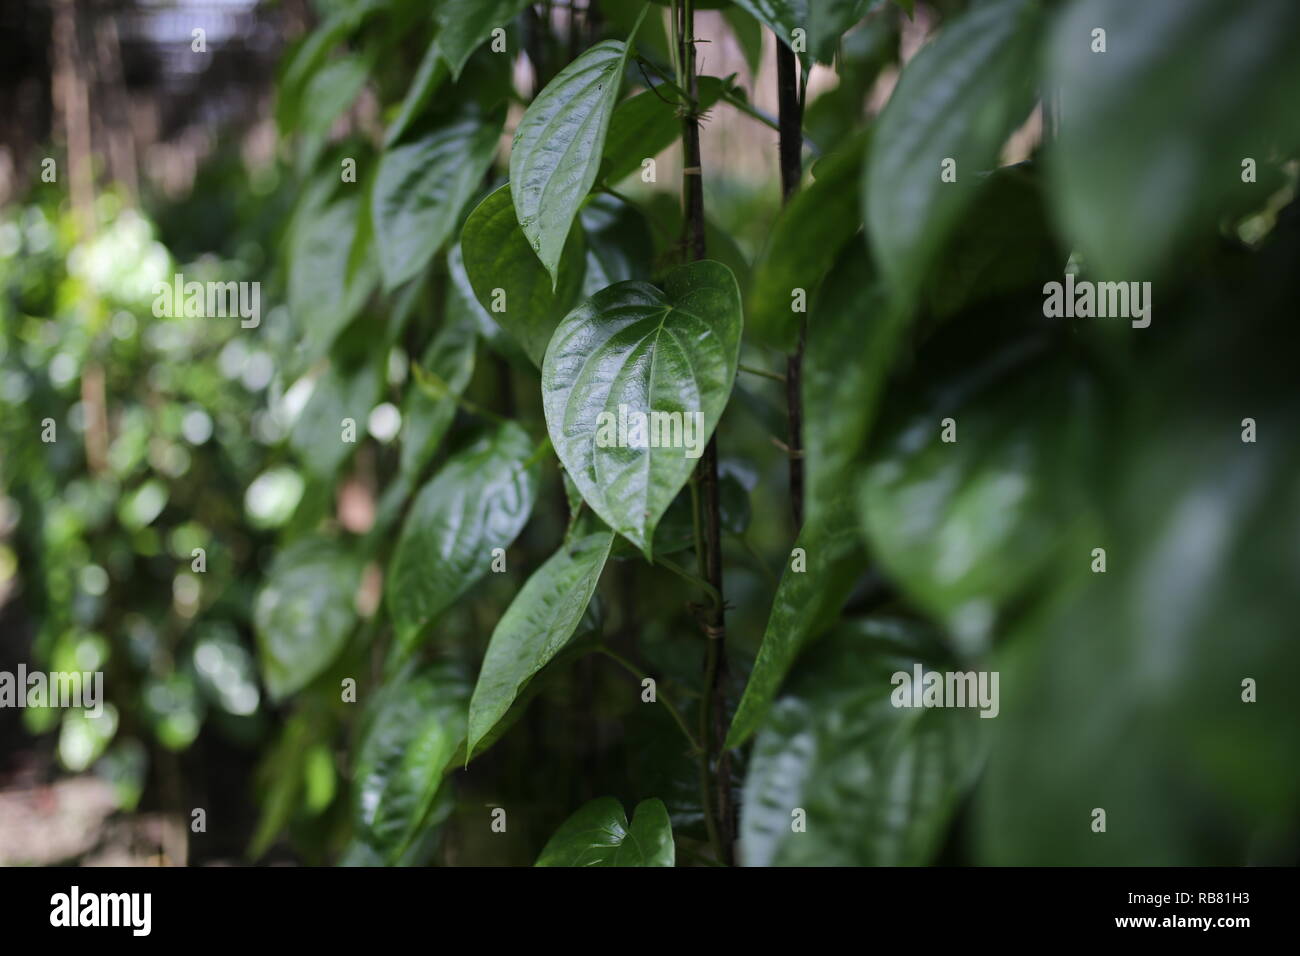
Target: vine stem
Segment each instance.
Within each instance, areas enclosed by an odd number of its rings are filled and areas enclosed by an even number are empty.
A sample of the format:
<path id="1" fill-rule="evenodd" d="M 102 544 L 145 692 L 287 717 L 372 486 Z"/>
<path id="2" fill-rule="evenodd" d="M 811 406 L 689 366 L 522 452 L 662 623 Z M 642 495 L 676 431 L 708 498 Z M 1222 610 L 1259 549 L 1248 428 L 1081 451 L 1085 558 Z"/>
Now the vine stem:
<path id="1" fill-rule="evenodd" d="M 776 44 L 778 91 L 779 156 L 783 201 L 787 203 L 799 186 L 802 175 L 802 98 L 797 75 L 796 57 L 791 48 L 778 37 Z M 796 349 L 787 358 L 786 388 L 788 413 L 789 481 L 791 505 L 796 532 L 802 527 L 804 512 L 804 467 L 801 453 L 803 420 L 801 381 L 806 334 L 806 321 L 800 319 Z"/>
<path id="2" fill-rule="evenodd" d="M 655 700 L 667 709 L 688 741 L 694 754 L 702 753 L 702 747 L 690 730 L 682 714 L 667 696 L 661 696 L 656 692 Z M 646 676 L 629 661 L 615 651 L 602 645 L 596 648 L 597 652 L 601 653 L 617 663 L 639 683 Z"/>
<path id="3" fill-rule="evenodd" d="M 718 598 L 702 615 L 706 641 L 704 692 L 699 711 L 700 738 L 704 745 L 701 773 L 702 797 L 711 840 L 721 863 L 734 864 L 734 810 L 732 805 L 730 757 L 724 747 L 726 716 L 724 688 L 726 676 L 725 633 L 725 608 L 722 566 L 717 440 L 716 435 L 711 438 L 697 467 L 698 500 L 702 513 L 699 519 L 703 548 L 698 552 L 702 575 Z M 677 52 L 678 86 L 688 94 L 689 105 L 683 112 L 683 245 L 691 262 L 706 258 L 706 249 L 694 28 L 694 0 L 673 0 L 673 44 Z"/>

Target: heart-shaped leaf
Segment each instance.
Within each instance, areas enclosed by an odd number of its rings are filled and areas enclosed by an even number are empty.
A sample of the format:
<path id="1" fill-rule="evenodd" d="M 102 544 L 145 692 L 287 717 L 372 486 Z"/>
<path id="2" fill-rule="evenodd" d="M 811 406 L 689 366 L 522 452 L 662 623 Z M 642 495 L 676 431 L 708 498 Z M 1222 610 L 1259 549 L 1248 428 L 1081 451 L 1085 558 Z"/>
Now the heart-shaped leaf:
<path id="1" fill-rule="evenodd" d="M 637 804 L 630 828 L 621 803 L 612 797 L 602 797 L 587 803 L 562 824 L 546 845 L 535 864 L 540 867 L 559 866 L 621 866 L 670 867 L 675 865 L 675 849 L 668 811 L 661 800 L 652 798 Z"/>
<path id="2" fill-rule="evenodd" d="M 690 475 L 726 405 L 736 373 L 742 325 L 740 297 L 735 278 L 726 265 L 706 260 L 677 268 L 667 275 L 664 291 L 640 281 L 618 282 L 579 305 L 559 324 L 547 351 L 542 372 L 543 406 L 553 446 L 585 501 L 610 527 L 626 537 L 650 558 L 654 528 Z"/>
<path id="3" fill-rule="evenodd" d="M 372 195 L 372 212 L 385 288 L 390 291 L 421 271 L 451 234 L 467 201 L 477 192 L 494 153 L 504 120 L 503 112 L 484 119 L 471 113 L 457 118 L 410 141 L 390 147 L 381 158 Z"/>
<path id="4" fill-rule="evenodd" d="M 582 229 L 574 229 L 570 234 L 559 266 L 558 281 L 554 286 L 534 254 L 516 219 L 508 185 L 503 185 L 485 198 L 468 217 L 462 232 L 461 246 L 464 269 L 478 301 L 494 321 L 517 341 L 539 367 L 557 323 L 578 299 L 583 281 L 586 244 Z"/>
<path id="5" fill-rule="evenodd" d="M 493 548 L 507 548 L 528 520 L 536 496 L 539 467 L 529 463 L 535 448 L 524 429 L 510 422 L 496 426 L 449 459 L 440 472 L 424 486 L 411 506 L 393 555 L 386 590 L 388 608 L 393 617 L 398 656 L 412 651 L 426 626 L 461 596 L 491 567 Z"/>
<path id="6" fill-rule="evenodd" d="M 628 48 L 623 42 L 609 40 L 597 44 L 568 65 L 537 96 L 526 111 L 516 131 L 510 157 L 510 188 L 517 219 L 529 244 L 551 278 L 553 288 L 558 288 L 561 257 L 573 222 L 598 173 L 606 135 L 617 99 Z"/>
<path id="7" fill-rule="evenodd" d="M 904 68 L 897 87 L 880 117 L 865 168 L 863 195 L 868 231 L 880 268 L 897 292 L 907 300 L 915 295 L 936 253 L 982 181 L 979 175 L 995 165 L 1003 142 L 1030 111 L 1034 95 L 1034 55 L 1041 14 L 1034 0 L 994 0 L 944 25 L 936 39 L 921 50 Z"/>
<path id="8" fill-rule="evenodd" d="M 566 645 L 580 624 L 606 562 L 613 539 L 613 532 L 601 531 L 567 542 L 530 577 L 500 620 L 491 638 L 470 704 L 467 750 L 472 754 L 477 744 L 506 713 L 524 685 Z"/>
<path id="9" fill-rule="evenodd" d="M 301 689 L 321 674 L 341 652 L 356 622 L 354 599 L 362 569 L 359 560 L 337 543 L 317 538 L 302 539 L 278 555 L 254 604 L 254 624 L 263 679 L 272 698 L 279 701 Z"/>

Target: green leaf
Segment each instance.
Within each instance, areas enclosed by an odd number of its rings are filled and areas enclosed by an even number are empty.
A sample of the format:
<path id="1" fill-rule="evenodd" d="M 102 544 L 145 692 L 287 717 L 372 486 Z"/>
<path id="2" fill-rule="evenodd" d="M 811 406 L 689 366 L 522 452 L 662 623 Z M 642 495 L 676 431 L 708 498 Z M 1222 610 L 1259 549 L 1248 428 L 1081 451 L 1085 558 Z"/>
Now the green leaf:
<path id="1" fill-rule="evenodd" d="M 305 687 L 325 670 L 344 648 L 356 622 L 354 596 L 360 580 L 361 562 L 336 542 L 316 537 L 297 541 L 277 556 L 255 601 L 253 618 L 263 679 L 272 698 L 279 701 Z"/>
<path id="2" fill-rule="evenodd" d="M 636 207 L 610 195 L 597 194 L 582 209 L 580 216 L 588 247 L 583 287 L 584 296 L 591 295 L 616 282 L 634 279 L 648 279 L 653 258 L 653 242 L 647 221 Z"/>
<path id="3" fill-rule="evenodd" d="M 818 63 L 832 64 L 841 36 L 865 15 L 870 0 L 808 0 L 806 17 L 808 49 Z"/>
<path id="4" fill-rule="evenodd" d="M 475 746 L 506 713 L 523 687 L 568 643 L 582 619 L 608 557 L 613 538 L 612 532 L 602 531 L 568 542 L 532 575 L 501 618 L 491 638 L 469 707 L 468 751 L 472 753 Z"/>
<path id="5" fill-rule="evenodd" d="M 582 229 L 571 231 L 560 265 L 558 282 L 553 286 L 517 222 L 508 184 L 503 185 L 485 198 L 470 215 L 462 232 L 461 245 L 464 267 L 476 297 L 489 316 L 516 340 L 536 365 L 540 366 L 553 332 L 561 319 L 577 300 L 582 286 L 585 265 L 586 245 Z"/>
<path id="6" fill-rule="evenodd" d="M 454 312 L 449 304 L 444 324 L 432 340 L 420 361 L 420 365 L 434 374 L 450 387 L 452 394 L 437 399 L 418 387 L 410 387 L 402 411 L 400 472 L 413 479 L 436 450 L 453 419 L 457 408 L 455 396 L 463 392 L 473 374 L 477 336 L 472 319 Z"/>
<path id="7" fill-rule="evenodd" d="M 558 288 L 560 262 L 574 218 L 596 179 L 607 131 L 618 95 L 628 51 L 626 44 L 613 40 L 600 42 L 564 68 L 534 99 L 521 120 L 515 134 L 510 157 L 510 187 L 518 223 L 532 249 L 552 279 L 552 289 Z"/>
<path id="8" fill-rule="evenodd" d="M 329 62 L 310 79 L 303 93 L 299 125 L 302 141 L 298 156 L 298 171 L 304 174 L 312 169 L 324 146 L 333 123 L 356 99 L 365 83 L 369 73 L 369 63 L 360 55 L 350 54 Z"/>
<path id="9" fill-rule="evenodd" d="M 378 400 L 381 384 L 379 362 L 372 359 L 350 368 L 337 360 L 332 361 L 328 369 L 316 382 L 310 397 L 291 429 L 289 444 L 312 473 L 323 479 L 332 478 L 342 463 L 355 451 L 357 444 L 364 436 L 369 414 Z M 344 441 L 344 419 L 351 419 L 354 424 L 356 441 Z"/>
<path id="10" fill-rule="evenodd" d="M 384 147 L 388 148 L 398 141 L 427 104 L 432 96 L 446 79 L 448 75 L 448 68 L 435 38 L 428 46 L 404 99 L 398 114 L 390 124 L 385 134 Z"/>
<path id="11" fill-rule="evenodd" d="M 1205 0 L 1149 4 L 1089 0 L 1069 5 L 1057 22 L 1046 47 L 1046 83 L 1062 95 L 1060 135 L 1050 152 L 1054 204 L 1068 236 L 1077 242 L 1088 266 L 1107 278 L 1149 279 L 1195 239 L 1213 238 L 1218 217 L 1265 204 L 1265 186 L 1242 183 L 1242 160 L 1253 157 L 1262 168 L 1271 157 L 1292 155 L 1300 143 L 1300 116 L 1295 95 L 1300 86 L 1300 5 L 1282 0 L 1237 5 Z M 1093 53 L 1093 29 L 1106 29 L 1107 53 Z"/>
<path id="12" fill-rule="evenodd" d="M 614 111 L 605 140 L 600 178 L 612 185 L 639 169 L 644 159 L 656 157 L 679 139 L 682 129 L 682 121 L 675 105 L 680 97 L 668 84 L 662 84 L 653 90 L 644 90 L 619 103 Z M 699 76 L 696 80 L 701 111 L 709 109 L 722 97 L 727 81 L 711 76 Z"/>
<path id="13" fill-rule="evenodd" d="M 602 797 L 586 804 L 565 821 L 548 842 L 536 862 L 535 866 L 645 866 L 670 867 L 675 865 L 675 849 L 668 812 L 661 800 L 648 798 L 637 805 L 630 828 L 621 803 L 612 797 Z"/>
<path id="14" fill-rule="evenodd" d="M 459 79 L 461 71 L 472 53 L 491 36 L 493 30 L 506 27 L 528 5 L 528 0 L 443 0 L 436 14 L 440 31 L 438 45 L 451 67 L 453 79 Z"/>
<path id="15" fill-rule="evenodd" d="M 362 198 L 349 192 L 330 202 L 306 201 L 295 217 L 289 238 L 290 250 L 288 302 L 293 321 L 302 340 L 305 360 L 311 361 L 326 353 L 343 328 L 359 313 L 377 283 L 378 269 L 374 260 L 366 256 L 358 263 L 354 257 L 360 237 L 358 228 L 364 212 Z"/>
<path id="16" fill-rule="evenodd" d="M 864 172 L 865 219 L 878 263 L 897 294 L 908 300 L 916 295 L 935 256 L 965 208 L 974 198 L 981 180 L 978 174 L 995 165 L 1005 140 L 1029 112 L 1034 96 L 1034 55 L 1040 15 L 1034 0 L 993 0 L 943 26 L 937 38 L 921 50 L 904 68 L 899 83 L 880 117 Z M 942 182 L 943 162 L 954 159 L 956 182 Z"/>
<path id="17" fill-rule="evenodd" d="M 872 552 L 901 588 L 926 609 L 941 616 L 959 637 L 980 635 L 990 627 L 998 607 L 1027 587 L 1060 547 L 1071 522 L 1079 520 L 1090 510 L 1085 478 L 1097 452 L 1090 448 L 1095 426 L 1097 396 L 1087 376 L 1064 361 L 1014 369 L 1035 353 L 1031 343 L 1018 342 L 977 363 L 954 348 L 950 363 L 965 366 L 961 374 L 943 376 L 928 395 L 917 382 L 902 383 L 899 392 L 913 397 L 906 412 L 891 416 L 870 459 L 861 486 L 860 509 Z M 943 442 L 944 419 L 953 419 L 956 441 Z"/>
<path id="18" fill-rule="evenodd" d="M 411 141 L 387 149 L 380 162 L 372 200 L 373 213 L 385 288 L 390 291 L 418 273 L 451 235 L 467 202 L 478 191 L 483 177 L 492 162 L 505 114 L 483 119 L 470 112 Z"/>
<path id="19" fill-rule="evenodd" d="M 758 654 L 726 738 L 727 748 L 739 747 L 762 724 L 782 683 L 803 647 L 831 626 L 866 564 L 852 529 L 852 497 L 842 489 L 835 501 L 821 509 L 816 520 L 809 516 L 786 563 L 773 603 Z"/>
<path id="20" fill-rule="evenodd" d="M 795 29 L 807 31 L 810 5 L 833 2 L 833 0 L 735 0 L 735 4 L 743 9 L 759 22 L 767 26 L 779 41 L 788 47 L 792 46 Z M 810 67 L 809 54 L 806 50 L 798 54 L 806 69 Z"/>
<path id="21" fill-rule="evenodd" d="M 811 521 L 842 496 L 842 490 L 856 480 L 855 465 L 860 461 L 903 332 L 911 322 L 912 312 L 891 302 L 881 280 L 863 267 L 864 243 L 860 237 L 846 246 L 814 301 L 808 328 L 802 378 L 806 512 Z"/>
<path id="22" fill-rule="evenodd" d="M 723 264 L 705 260 L 669 272 L 663 292 L 645 282 L 618 282 L 582 303 L 560 322 L 547 352 L 542 371 L 543 406 L 553 447 L 591 509 L 650 558 L 654 528 L 691 473 L 728 400 L 737 367 L 742 321 L 739 291 L 733 274 Z M 630 423 L 638 413 L 649 423 L 637 447 L 638 434 L 632 425 L 620 436 L 619 418 L 622 405 Z M 680 430 L 661 434 L 672 421 L 663 414 L 674 415 Z M 649 413 L 662 413 L 652 421 Z"/>
<path id="23" fill-rule="evenodd" d="M 723 10 L 723 16 L 731 30 L 735 39 L 741 50 L 746 64 L 752 77 L 758 77 L 762 62 L 762 26 L 748 13 L 731 6 Z"/>
<path id="24" fill-rule="evenodd" d="M 468 697 L 468 685 L 458 668 L 441 662 L 412 675 L 400 677 L 382 689 L 365 726 L 354 775 L 354 819 L 358 841 L 378 854 L 378 858 L 388 865 L 399 863 L 403 854 L 427 826 L 446 771 L 465 736 L 464 708 Z"/>
<path id="25" fill-rule="evenodd" d="M 800 313 L 794 311 L 794 290 L 803 289 L 805 302 L 811 300 L 842 245 L 858 231 L 862 220 L 857 194 L 865 137 L 855 137 L 851 142 L 825 158 L 817 165 L 817 177 L 810 186 L 795 193 L 777 218 L 762 254 L 754 265 L 747 328 L 760 342 L 788 351 L 793 351 L 798 336 Z"/>
<path id="26" fill-rule="evenodd" d="M 533 460 L 534 444 L 521 427 L 509 422 L 493 427 L 466 448 L 451 457 L 437 475 L 417 495 L 399 537 L 389 571 L 385 598 L 394 623 L 397 652 L 401 657 L 411 651 L 428 625 L 475 584 L 491 565 L 493 548 L 508 548 L 528 520 L 537 492 L 539 466 Z"/>
<path id="27" fill-rule="evenodd" d="M 891 680 L 899 671 L 912 677 L 916 663 L 926 671 L 957 668 L 940 656 L 939 643 L 917 623 L 899 619 L 871 619 L 844 625 L 822 643 L 791 681 L 790 692 L 779 700 L 756 741 L 744 789 L 740 835 L 741 858 L 747 866 L 834 866 L 915 865 L 929 863 L 942 842 L 955 804 L 971 785 L 981 763 L 982 722 L 978 707 L 918 708 L 895 706 L 890 695 L 902 689 Z M 806 830 L 796 833 L 792 826 L 795 810 L 804 810 Z"/>

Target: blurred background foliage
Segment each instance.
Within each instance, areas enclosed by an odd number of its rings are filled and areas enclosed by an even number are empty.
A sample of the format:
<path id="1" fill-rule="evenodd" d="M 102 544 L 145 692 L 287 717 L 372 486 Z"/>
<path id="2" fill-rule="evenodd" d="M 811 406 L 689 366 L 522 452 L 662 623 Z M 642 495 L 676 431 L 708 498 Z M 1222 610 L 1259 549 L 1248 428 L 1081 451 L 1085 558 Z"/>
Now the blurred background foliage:
<path id="1" fill-rule="evenodd" d="M 807 213 L 783 227 L 777 170 L 772 26 L 809 3 L 700 3 L 703 140 L 709 255 L 731 266 L 747 298 L 745 366 L 720 426 L 730 666 L 728 710 L 736 708 L 770 618 L 786 613 L 809 642 L 733 766 L 744 857 L 750 863 L 1295 863 L 1300 847 L 1300 655 L 1294 639 L 1300 532 L 1292 323 L 1300 305 L 1296 15 L 1282 3 L 1008 3 L 997 14 L 1024 18 L 1023 61 L 977 64 L 984 83 L 963 80 L 960 23 L 1000 4 L 845 2 L 847 33 L 812 37 L 804 118 Z M 487 575 L 443 614 L 415 669 L 396 669 L 384 578 L 410 500 L 496 413 L 545 434 L 536 368 L 482 306 L 459 241 L 466 218 L 505 180 L 511 132 L 531 97 L 573 57 L 603 37 L 626 39 L 641 2 L 483 3 L 506 28 L 509 57 L 465 37 L 451 4 L 396 0 L 19 3 L 3 12 L 6 125 L 0 157 L 0 666 L 105 671 L 107 719 L 54 710 L 0 711 L 0 787 L 19 794 L 83 772 L 104 780 L 115 811 L 174 822 L 152 851 L 168 862 L 529 864 L 572 811 L 599 796 L 667 804 L 681 865 L 710 860 L 694 762 L 665 709 L 641 705 L 639 682 L 596 644 L 630 660 L 685 710 L 699 699 L 703 657 L 691 585 L 619 542 L 572 644 L 530 683 L 491 748 L 421 795 L 417 729 L 458 720 L 496 621 L 567 530 L 572 500 L 552 459 L 543 466 L 532 520 L 510 548 L 508 573 Z M 398 271 L 372 218 L 384 159 L 465 116 L 503 128 L 439 243 Z M 854 534 L 801 595 L 777 591 L 795 539 L 787 486 L 784 356 L 762 313 L 795 251 L 816 248 L 828 262 L 809 291 L 808 511 Z M 677 118 L 670 107 L 656 185 L 610 154 L 611 187 L 581 215 L 583 294 L 626 276 L 657 278 L 681 258 Z M 992 722 L 882 707 L 880 676 L 914 663 L 1001 671 L 1001 715 Z M 991 150 L 967 205 L 910 205 L 909 157 L 888 152 L 914 129 L 962 127 L 953 117 L 979 117 L 963 146 Z M 1042 291 L 1068 264 L 1098 277 L 1154 280 L 1154 323 L 1043 319 Z M 188 280 L 261 282 L 261 323 L 154 316 L 153 286 L 178 272 Z M 102 851 L 101 837 L 26 849 L 0 828 L 4 862 L 79 860 Z M 1106 25 L 1129 86 L 1086 59 L 1092 24 Z M 639 54 L 668 70 L 663 6 L 641 27 Z M 655 537 L 662 555 L 692 547 L 685 499 Z M 659 96 L 635 61 L 624 78 L 629 95 Z M 657 141 L 649 114 L 626 134 L 629 151 Z M 788 838 L 789 805 L 808 810 L 807 840 Z M 905 325 L 887 320 L 900 288 L 912 296 Z M 906 64 L 939 46 L 909 92 Z M 1258 187 L 1239 180 L 1244 155 L 1258 157 Z M 944 417 L 957 420 L 957 446 L 935 441 Z M 507 833 L 488 828 L 496 806 L 511 808 Z M 358 422 L 355 445 L 337 440 L 344 417 Z M 1090 830 L 1095 807 L 1107 809 L 1107 835 Z M 1258 681 L 1258 702 L 1242 703 L 1242 679 Z M 208 53 L 193 52 L 191 28 L 206 29 Z M 57 160 L 57 182 L 40 181 L 43 158 Z M 206 809 L 206 831 L 189 831 L 192 808 Z M 1107 550 L 1106 574 L 1090 571 L 1096 547 Z"/>

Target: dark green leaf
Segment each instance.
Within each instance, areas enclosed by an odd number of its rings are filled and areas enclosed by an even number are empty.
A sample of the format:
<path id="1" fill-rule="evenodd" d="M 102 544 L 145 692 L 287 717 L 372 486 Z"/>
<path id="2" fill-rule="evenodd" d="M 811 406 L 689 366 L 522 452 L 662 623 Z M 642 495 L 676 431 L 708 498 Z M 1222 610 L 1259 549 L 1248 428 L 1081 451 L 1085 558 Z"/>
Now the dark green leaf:
<path id="1" fill-rule="evenodd" d="M 471 751 L 505 714 L 523 686 L 566 645 L 578 626 L 594 592 L 613 542 L 613 532 L 603 531 L 567 542 L 530 577 L 500 620 L 493 632 L 470 704 L 467 748 Z"/>
<path id="2" fill-rule="evenodd" d="M 619 103 L 614 111 L 604 143 L 604 153 L 600 175 L 611 186 L 641 168 L 643 160 L 656 157 L 678 140 L 682 131 L 682 121 L 675 105 L 680 96 L 665 83 L 654 90 L 645 90 Z M 709 109 L 718 101 L 724 91 L 725 81 L 711 76 L 698 76 L 698 94 L 701 111 Z"/>
<path id="3" fill-rule="evenodd" d="M 744 790 L 740 840 L 745 865 L 831 866 L 914 865 L 930 862 L 944 835 L 955 804 L 972 783 L 981 761 L 981 710 L 975 707 L 915 708 L 895 706 L 890 695 L 901 688 L 890 679 L 900 671 L 912 677 L 917 663 L 926 671 L 956 667 L 939 656 L 938 642 L 913 621 L 871 619 L 844 625 L 824 641 L 791 681 L 790 692 L 777 702 L 756 741 Z M 794 827 L 798 810 L 806 814 L 804 831 Z"/>
<path id="4" fill-rule="evenodd" d="M 335 542 L 317 538 L 300 539 L 278 555 L 257 598 L 254 609 L 254 623 L 263 678 L 271 697 L 278 701 L 308 685 L 332 663 L 344 647 L 357 619 L 353 600 L 360 580 L 361 562 Z"/>
<path id="5" fill-rule="evenodd" d="M 369 73 L 369 63 L 359 55 L 351 54 L 326 63 L 311 79 L 304 90 L 299 127 L 303 140 L 298 156 L 298 170 L 304 174 L 313 167 L 324 146 L 333 123 L 354 101 L 364 85 Z"/>
<path id="6" fill-rule="evenodd" d="M 560 262 L 572 224 L 597 175 L 605 139 L 618 94 L 627 53 L 626 44 L 610 40 L 596 44 L 563 69 L 537 96 L 525 113 L 515 133 L 510 159 L 510 188 L 518 222 L 529 244 L 551 277 L 553 289 L 558 287 Z"/>
<path id="7" fill-rule="evenodd" d="M 555 327 L 578 298 L 583 282 L 586 242 L 581 228 L 571 231 L 560 266 L 558 283 L 554 288 L 516 221 L 509 186 L 504 185 L 487 196 L 469 216 L 462 233 L 461 245 L 465 270 L 477 299 L 492 319 L 508 332 L 522 347 L 535 364 L 540 366 Z"/>
<path id="8" fill-rule="evenodd" d="M 381 159 L 371 203 L 385 288 L 391 290 L 421 271 L 451 234 L 467 201 L 477 192 L 493 157 L 505 115 L 500 114 L 484 119 L 470 113 L 411 140 L 388 149 Z"/>
<path id="9" fill-rule="evenodd" d="M 590 801 L 572 815 L 549 840 L 536 862 L 535 866 L 647 866 L 670 867 L 675 865 L 675 850 L 668 812 L 661 800 L 655 799 L 644 800 L 636 807 L 630 828 L 621 804 L 611 796 Z"/>
<path id="10" fill-rule="evenodd" d="M 504 28 L 527 6 L 528 0 L 443 0 L 436 16 L 440 29 L 438 45 L 450 65 L 454 79 L 458 79 L 461 71 L 472 53 L 491 36 L 493 29 Z"/>
<path id="11" fill-rule="evenodd" d="M 397 142 L 428 103 L 432 96 L 448 76 L 448 68 L 435 39 L 431 41 L 403 100 L 399 113 L 390 124 L 385 134 L 384 145 L 386 149 Z"/>
<path id="12" fill-rule="evenodd" d="M 289 443 L 299 457 L 317 477 L 330 479 L 364 437 L 369 415 L 377 401 L 381 384 L 379 363 L 371 359 L 356 367 L 348 367 L 337 361 L 332 361 L 329 368 L 316 382 L 310 397 L 292 428 Z M 345 441 L 345 420 L 351 419 L 352 441 Z"/>
<path id="13" fill-rule="evenodd" d="M 330 202 L 307 202 L 299 211 L 291 230 L 288 301 L 290 311 L 303 342 L 304 358 L 310 361 L 326 353 L 339 333 L 362 308 L 378 280 L 378 266 L 369 255 L 358 264 L 354 259 L 363 207 L 363 199 L 354 193 L 347 193 Z"/>
<path id="14" fill-rule="evenodd" d="M 897 86 L 879 120 L 866 165 L 863 195 L 868 231 L 880 268 L 898 294 L 907 299 L 915 296 L 935 256 L 965 208 L 974 198 L 982 178 L 977 175 L 995 165 L 1005 139 L 1028 113 L 1033 101 L 1034 50 L 1040 21 L 1039 9 L 1033 0 L 994 0 L 943 26 L 937 38 L 921 50 L 905 67 Z M 941 180 L 944 160 L 954 160 L 956 181 Z"/>
<path id="15" fill-rule="evenodd" d="M 1250 156 L 1261 166 L 1278 151 L 1291 156 L 1300 144 L 1300 113 L 1295 100 L 1300 84 L 1300 4 L 1282 0 L 1227 5 L 1213 0 L 1187 0 L 1177 3 L 1127 3 L 1122 0 L 1088 0 L 1070 5 L 1056 24 L 1047 49 L 1047 84 L 1062 95 L 1060 136 L 1052 151 L 1053 199 L 1070 238 L 1076 240 L 1088 265 L 1110 279 L 1149 279 L 1194 237 L 1213 236 L 1218 217 L 1235 208 L 1239 212 L 1267 201 L 1262 185 L 1242 183 L 1242 161 Z M 1107 52 L 1093 53 L 1095 28 L 1106 30 Z"/>
<path id="16" fill-rule="evenodd" d="M 421 366 L 434 374 L 451 389 L 452 394 L 435 398 L 419 387 L 410 387 L 402 412 L 402 441 L 400 472 L 413 479 L 433 454 L 454 417 L 457 406 L 455 398 L 468 384 L 473 373 L 477 338 L 472 319 L 455 313 L 449 306 L 444 324 L 432 341 L 421 359 Z"/>
<path id="17" fill-rule="evenodd" d="M 650 278 L 650 263 L 653 257 L 653 242 L 646 220 L 637 208 L 613 196 L 601 194 L 593 196 L 581 211 L 580 221 L 587 238 L 588 251 L 583 287 L 583 296 L 591 295 L 618 281 Z"/>
<path id="18" fill-rule="evenodd" d="M 551 440 L 566 470 L 593 511 L 650 557 L 654 528 L 691 473 L 728 400 L 737 367 L 742 322 L 739 292 L 732 272 L 719 262 L 703 261 L 675 269 L 667 278 L 665 292 L 643 282 L 618 282 L 582 303 L 559 324 L 546 355 L 542 376 L 543 402 Z M 642 415 L 648 427 L 635 431 L 637 414 Z M 619 423 L 621 407 L 628 425 L 624 435 Z M 676 415 L 676 429 L 664 434 L 672 420 L 665 415 Z M 662 413 L 651 421 L 650 412 Z"/>
<path id="19" fill-rule="evenodd" d="M 387 605 L 393 619 L 399 657 L 412 650 L 427 626 L 471 587 L 491 567 L 493 548 L 507 548 L 525 525 L 536 497 L 539 467 L 532 460 L 535 446 L 524 430 L 514 423 L 505 423 L 492 428 L 446 462 L 441 471 L 418 493 L 404 524 L 390 565 L 386 591 Z"/>

